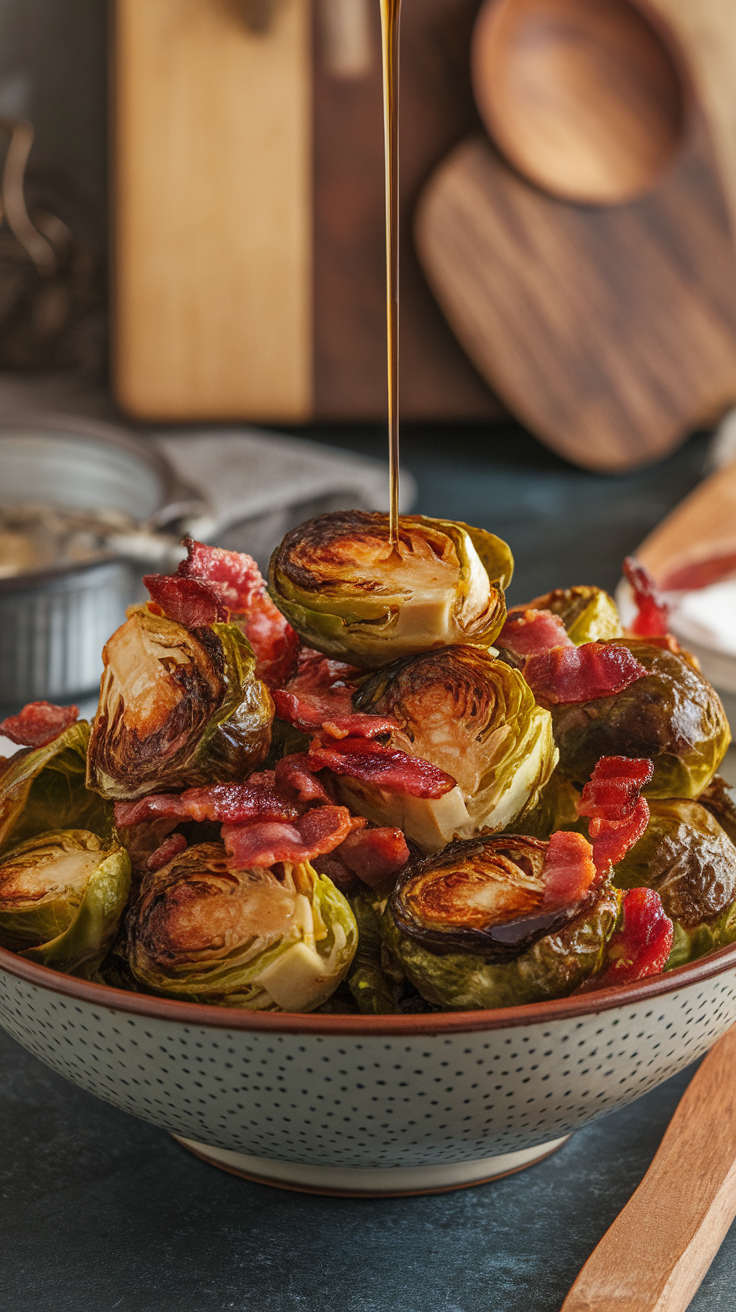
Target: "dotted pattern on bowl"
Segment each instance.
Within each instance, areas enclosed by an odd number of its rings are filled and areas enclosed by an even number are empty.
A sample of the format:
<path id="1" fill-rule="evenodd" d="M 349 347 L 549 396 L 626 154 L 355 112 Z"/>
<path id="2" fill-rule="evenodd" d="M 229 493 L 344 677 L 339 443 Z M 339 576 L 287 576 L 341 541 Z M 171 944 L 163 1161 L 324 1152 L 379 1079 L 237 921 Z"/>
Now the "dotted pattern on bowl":
<path id="1" fill-rule="evenodd" d="M 560 1136 L 640 1096 L 706 1052 L 736 1018 L 736 968 L 664 996 L 578 1018 L 483 1032 L 390 1037 L 289 1034 L 209 1028 L 108 1010 L 0 973 L 0 1023 L 24 1046 L 65 1077 L 116 1106 L 179 1135 L 250 1155 L 320 1166 L 402 1166 L 465 1161 L 526 1148 Z"/>

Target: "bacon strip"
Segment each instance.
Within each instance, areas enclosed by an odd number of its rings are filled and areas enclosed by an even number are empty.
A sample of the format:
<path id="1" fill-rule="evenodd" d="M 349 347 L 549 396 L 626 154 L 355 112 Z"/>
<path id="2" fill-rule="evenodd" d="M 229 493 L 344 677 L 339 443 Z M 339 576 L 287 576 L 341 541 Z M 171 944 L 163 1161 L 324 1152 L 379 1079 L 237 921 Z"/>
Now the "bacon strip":
<path id="1" fill-rule="evenodd" d="M 517 657 L 522 658 L 541 653 L 552 648 L 574 646 L 566 631 L 561 618 L 550 611 L 519 607 L 510 610 L 503 628 L 495 641 L 495 646 L 510 650 Z"/>
<path id="2" fill-rule="evenodd" d="M 5 718 L 0 723 L 0 734 L 17 744 L 33 748 L 47 745 L 77 721 L 79 714 L 78 708 L 74 705 L 63 707 L 44 701 L 37 701 L 24 706 L 18 715 Z"/>
<path id="3" fill-rule="evenodd" d="M 396 722 L 391 718 L 354 713 L 352 698 L 362 671 L 341 662 L 335 661 L 317 652 L 308 649 L 301 654 L 297 672 L 285 688 L 273 690 L 274 700 L 278 716 L 303 732 L 311 733 L 320 729 L 329 736 L 338 739 L 350 736 L 371 738 L 397 729 Z"/>
<path id="4" fill-rule="evenodd" d="M 209 626 L 227 618 L 227 611 L 213 590 L 199 580 L 159 574 L 144 575 L 143 581 L 153 601 L 168 618 L 181 624 L 189 630 Z"/>
<path id="5" fill-rule="evenodd" d="M 292 754 L 281 759 L 275 766 L 275 780 L 277 788 L 288 796 L 293 796 L 301 805 L 319 804 L 331 804 L 334 800 L 326 790 L 323 784 L 305 763 L 306 757 L 302 754 Z"/>
<path id="6" fill-rule="evenodd" d="M 560 831 L 552 833 L 548 843 L 542 873 L 544 884 L 543 907 L 548 910 L 571 906 L 583 899 L 590 890 L 597 876 L 592 847 L 582 834 L 572 831 Z"/>
<path id="7" fill-rule="evenodd" d="M 594 642 L 575 646 L 559 646 L 527 658 L 522 671 L 538 702 L 548 708 L 561 703 L 579 703 L 619 693 L 648 673 L 626 646 Z"/>
<path id="8" fill-rule="evenodd" d="M 403 832 L 399 828 L 381 827 L 357 830 L 348 835 L 335 853 L 362 882 L 373 888 L 379 887 L 398 872 L 409 860 L 410 852 Z"/>
<path id="9" fill-rule="evenodd" d="M 654 580 L 648 570 L 634 556 L 627 556 L 623 563 L 624 573 L 633 591 L 638 613 L 630 627 L 630 632 L 641 637 L 658 637 L 667 635 L 669 626 L 669 607 L 656 587 Z"/>
<path id="10" fill-rule="evenodd" d="M 296 668 L 301 644 L 299 638 L 267 593 L 265 583 L 255 560 L 246 554 L 209 546 L 188 538 L 183 541 L 189 555 L 179 564 L 178 573 L 180 577 L 202 582 L 215 594 L 220 603 L 239 625 L 252 647 L 257 661 L 256 674 L 272 688 L 278 687 L 288 680 Z"/>
<path id="11" fill-rule="evenodd" d="M 645 758 L 605 757 L 598 761 L 590 781 L 586 784 L 577 805 L 578 815 L 590 817 L 589 832 L 593 842 L 593 859 L 599 873 L 607 872 L 611 865 L 615 865 L 642 836 L 649 822 L 649 808 L 645 798 L 640 796 L 641 788 L 653 777 L 653 762 Z"/>
<path id="12" fill-rule="evenodd" d="M 254 867 L 269 867 L 279 862 L 299 863 L 332 851 L 341 844 L 352 830 L 364 826 L 365 820 L 353 817 L 344 806 L 325 806 L 308 811 L 293 824 L 269 822 L 250 824 L 245 826 L 223 825 L 222 834 L 228 857 L 228 866 L 235 871 Z"/>
<path id="13" fill-rule="evenodd" d="M 457 785 L 454 778 L 426 760 L 380 744 L 373 740 L 355 737 L 350 737 L 328 743 L 318 738 L 312 739 L 305 762 L 311 770 L 329 769 L 335 774 L 374 784 L 391 792 L 398 792 L 424 798 L 438 799 Z"/>
<path id="14" fill-rule="evenodd" d="M 171 834 L 149 857 L 146 863 L 148 871 L 154 872 L 162 868 L 171 860 L 187 848 L 187 840 L 183 834 Z"/>
<path id="15" fill-rule="evenodd" d="M 273 772 L 263 772 L 242 784 L 222 784 L 189 789 L 180 794 L 153 794 L 135 801 L 114 803 L 115 823 L 118 828 L 130 828 L 144 821 L 160 818 L 203 821 L 208 820 L 232 824 L 242 824 L 252 821 L 292 821 L 300 816 L 300 807 L 281 793 L 276 787 Z"/>
<path id="16" fill-rule="evenodd" d="M 637 888 L 625 892 L 622 905 L 622 925 L 612 936 L 607 946 L 605 963 L 601 972 L 586 982 L 581 991 L 591 991 L 620 984 L 627 984 L 649 976 L 661 973 L 668 959 L 673 939 L 673 923 L 665 914 L 658 893 L 651 889 Z"/>

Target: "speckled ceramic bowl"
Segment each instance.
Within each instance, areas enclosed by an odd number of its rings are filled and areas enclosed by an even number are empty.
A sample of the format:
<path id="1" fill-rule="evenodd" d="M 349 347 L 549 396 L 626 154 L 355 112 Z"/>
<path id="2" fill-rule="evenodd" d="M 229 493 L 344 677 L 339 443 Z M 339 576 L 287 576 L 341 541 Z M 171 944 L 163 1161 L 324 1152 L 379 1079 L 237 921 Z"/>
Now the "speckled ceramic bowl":
<path id="1" fill-rule="evenodd" d="M 407 1016 L 365 1017 L 254 1013 L 167 1000 L 87 983 L 52 971 L 0 949 L 0 1023 L 21 1044 L 68 1079 L 109 1102 L 166 1129 L 207 1160 L 255 1180 L 308 1191 L 362 1195 L 426 1192 L 479 1183 L 527 1166 L 555 1149 L 578 1127 L 637 1098 L 704 1053 L 736 1018 L 736 944 L 664 976 L 593 994 L 501 1010 Z"/>

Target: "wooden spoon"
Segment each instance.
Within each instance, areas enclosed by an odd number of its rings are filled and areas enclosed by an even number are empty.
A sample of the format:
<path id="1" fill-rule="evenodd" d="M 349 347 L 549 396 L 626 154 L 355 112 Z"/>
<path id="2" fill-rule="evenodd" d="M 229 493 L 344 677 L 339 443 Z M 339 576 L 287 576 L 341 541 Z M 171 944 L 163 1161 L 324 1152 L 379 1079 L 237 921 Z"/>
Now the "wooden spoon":
<path id="1" fill-rule="evenodd" d="M 632 1198 L 603 1237 L 579 1275 L 563 1305 L 562 1312 L 685 1312 L 736 1216 L 736 1027 L 732 1027 L 713 1047 L 688 1086 L 647 1173 Z"/>
<path id="2" fill-rule="evenodd" d="M 736 462 L 712 474 L 695 488 L 648 536 L 635 553 L 651 573 L 659 587 L 665 590 L 686 590 L 706 586 L 736 571 Z"/>
<path id="3" fill-rule="evenodd" d="M 513 165 L 529 179 L 555 195 L 590 203 L 612 204 L 628 200 L 650 189 L 669 165 L 684 141 L 686 116 L 686 77 L 675 47 L 644 13 L 625 0 L 496 0 L 481 10 L 473 37 L 472 77 L 476 103 L 489 133 Z"/>

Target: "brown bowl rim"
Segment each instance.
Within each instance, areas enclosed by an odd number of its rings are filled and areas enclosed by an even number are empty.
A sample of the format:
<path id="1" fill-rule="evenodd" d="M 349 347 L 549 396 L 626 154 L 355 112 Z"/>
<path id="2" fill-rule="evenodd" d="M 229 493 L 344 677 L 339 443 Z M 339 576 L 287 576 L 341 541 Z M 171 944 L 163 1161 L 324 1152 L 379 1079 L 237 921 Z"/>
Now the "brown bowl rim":
<path id="1" fill-rule="evenodd" d="M 256 1032 L 328 1036 L 379 1037 L 445 1035 L 512 1028 L 574 1018 L 628 1006 L 637 1002 L 653 1000 L 715 976 L 736 965 L 736 942 L 697 960 L 660 975 L 590 993 L 504 1008 L 417 1014 L 385 1015 L 354 1015 L 248 1011 L 133 992 L 80 979 L 24 959 L 0 947 L 0 970 L 41 988 L 100 1007 L 191 1026 Z"/>

